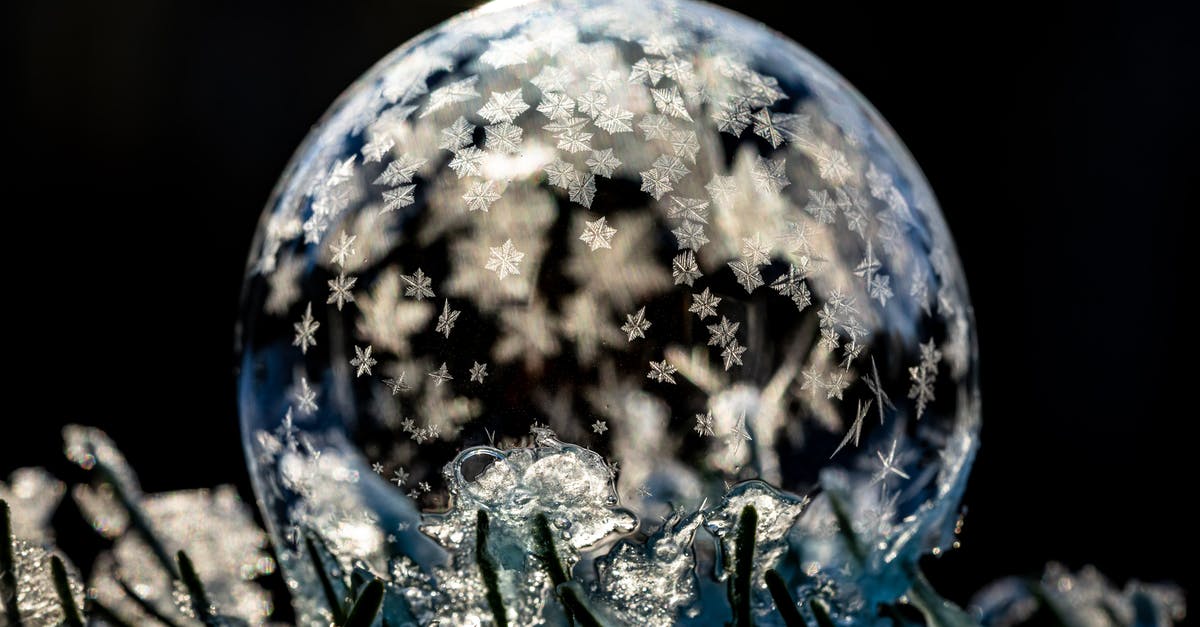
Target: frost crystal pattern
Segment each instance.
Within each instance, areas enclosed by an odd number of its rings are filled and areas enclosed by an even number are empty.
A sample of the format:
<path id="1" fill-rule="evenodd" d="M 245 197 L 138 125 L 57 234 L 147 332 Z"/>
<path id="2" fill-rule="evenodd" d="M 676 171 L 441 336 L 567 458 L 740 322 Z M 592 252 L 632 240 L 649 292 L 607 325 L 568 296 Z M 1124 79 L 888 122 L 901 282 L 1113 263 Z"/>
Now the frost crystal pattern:
<path id="1" fill-rule="evenodd" d="M 386 581 L 388 623 L 494 624 L 498 597 L 511 624 L 565 621 L 559 595 L 574 594 L 615 624 L 713 624 L 731 619 L 728 591 L 743 511 L 757 512 L 748 601 L 759 625 L 779 620 L 764 576 L 773 569 L 796 600 L 820 599 L 837 618 L 859 619 L 906 593 L 917 556 L 951 546 L 961 492 L 977 443 L 979 417 L 971 307 L 957 256 L 935 198 L 912 159 L 879 115 L 837 75 L 795 44 L 736 14 L 680 0 L 600 0 L 487 5 L 432 29 L 396 50 L 350 87 L 300 147 L 266 208 L 247 270 L 240 379 L 243 433 L 261 507 L 303 622 L 330 622 L 310 553 L 318 549 L 341 582 L 366 571 Z M 559 583 L 545 551 L 547 534 L 570 584 Z"/>

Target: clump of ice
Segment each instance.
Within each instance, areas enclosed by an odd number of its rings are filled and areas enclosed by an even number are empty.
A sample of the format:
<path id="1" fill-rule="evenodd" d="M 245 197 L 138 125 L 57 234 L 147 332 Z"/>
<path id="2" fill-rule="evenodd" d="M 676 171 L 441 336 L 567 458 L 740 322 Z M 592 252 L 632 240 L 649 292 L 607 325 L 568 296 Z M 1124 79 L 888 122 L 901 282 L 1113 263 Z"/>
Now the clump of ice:
<path id="1" fill-rule="evenodd" d="M 552 531 L 558 556 L 569 574 L 580 558 L 581 551 L 617 534 L 628 533 L 637 527 L 637 519 L 630 511 L 620 508 L 612 471 L 602 457 L 593 451 L 559 441 L 550 430 L 537 428 L 533 446 L 504 450 L 481 446 L 464 450 L 443 470 L 451 497 L 447 512 L 423 515 L 421 529 L 452 554 L 450 565 L 434 568 L 431 577 L 405 561 L 393 564 L 393 586 L 409 601 L 409 613 L 419 621 L 439 620 L 443 624 L 476 624 L 493 622 L 476 555 L 476 530 L 480 510 L 488 515 L 489 529 L 486 551 L 497 568 L 497 581 L 510 624 L 539 624 L 544 621 L 543 608 L 554 593 L 536 540 L 535 519 L 544 514 Z"/>
<path id="2" fill-rule="evenodd" d="M 627 533 L 636 527 L 636 516 L 620 507 L 611 469 L 600 455 L 587 449 L 559 441 L 549 429 L 535 429 L 535 446 L 503 450 L 487 447 L 472 447 L 461 452 L 444 470 L 451 497 L 450 509 L 443 514 L 425 516 L 422 529 L 446 548 L 457 550 L 466 542 L 473 543 L 477 512 L 482 510 L 488 513 L 491 528 L 490 543 L 513 549 L 524 555 L 536 552 L 533 525 L 536 514 L 544 514 L 561 541 L 560 556 L 570 564 L 578 560 L 578 551 L 596 543 L 614 532 Z M 476 477 L 464 475 L 467 464 L 482 461 L 487 465 Z M 500 558 L 510 558 L 514 555 L 502 554 Z"/>
<path id="3" fill-rule="evenodd" d="M 740 517 L 747 506 L 753 506 L 757 513 L 757 521 L 752 570 L 752 588 L 755 592 L 753 603 L 758 610 L 768 610 L 774 605 L 767 591 L 764 576 L 768 570 L 778 568 L 789 549 L 788 537 L 809 502 L 807 497 L 798 497 L 778 490 L 763 481 L 751 480 L 734 487 L 716 507 L 705 513 L 705 527 L 719 539 L 724 557 L 724 564 L 717 576 L 723 580 L 740 567 L 735 560 Z"/>
<path id="4" fill-rule="evenodd" d="M 591 592 L 593 600 L 606 607 L 625 624 L 654 626 L 675 624 L 678 610 L 694 603 L 698 596 L 693 545 L 694 534 L 704 520 L 698 512 L 685 517 L 681 512 L 675 512 L 660 529 L 644 543 L 621 541 L 605 556 L 596 560 L 597 581 Z"/>

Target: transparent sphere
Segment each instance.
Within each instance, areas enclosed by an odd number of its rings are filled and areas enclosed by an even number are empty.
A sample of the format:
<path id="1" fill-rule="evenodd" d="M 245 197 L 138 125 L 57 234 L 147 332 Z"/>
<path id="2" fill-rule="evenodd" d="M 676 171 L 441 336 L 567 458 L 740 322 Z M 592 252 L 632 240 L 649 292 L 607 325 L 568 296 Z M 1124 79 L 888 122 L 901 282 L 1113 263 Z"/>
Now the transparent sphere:
<path id="1" fill-rule="evenodd" d="M 302 143 L 265 209 L 248 267 L 241 330 L 240 408 L 246 449 L 260 503 L 303 618 L 320 621 L 325 607 L 313 551 L 344 577 L 354 570 L 386 581 L 389 622 L 461 624 L 566 620 L 561 587 L 543 555 L 547 533 L 579 595 L 611 622 L 660 624 L 720 622 L 736 610 L 726 582 L 738 567 L 736 540 L 748 505 L 758 514 L 749 601 L 760 625 L 781 621 L 763 578 L 774 569 L 795 599 L 820 598 L 838 617 L 863 617 L 907 591 L 918 555 L 948 548 L 980 424 L 971 308 L 959 261 L 931 190 L 893 131 L 846 82 L 797 44 L 743 17 L 702 3 L 618 1 L 492 3 L 430 30 L 396 50 L 352 85 Z"/>

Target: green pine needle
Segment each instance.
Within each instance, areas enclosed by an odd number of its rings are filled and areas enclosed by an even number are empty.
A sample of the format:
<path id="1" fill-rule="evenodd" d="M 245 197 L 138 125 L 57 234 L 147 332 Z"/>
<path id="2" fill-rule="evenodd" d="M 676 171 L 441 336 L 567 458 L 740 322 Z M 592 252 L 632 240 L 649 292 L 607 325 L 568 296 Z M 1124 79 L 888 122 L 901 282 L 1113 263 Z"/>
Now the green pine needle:
<path id="1" fill-rule="evenodd" d="M 476 543 L 476 561 L 486 589 L 486 598 L 497 626 L 502 627 L 507 627 L 507 616 L 502 595 L 500 594 L 496 566 L 487 550 L 487 545 L 489 530 L 489 520 L 485 511 L 479 510 L 477 514 Z"/>
<path id="2" fill-rule="evenodd" d="M 370 627 L 374 622 L 382 606 L 384 591 L 383 583 L 377 578 L 368 583 L 351 608 L 343 627 Z"/>
<path id="3" fill-rule="evenodd" d="M 733 615 L 735 627 L 751 627 L 753 623 L 751 613 L 751 579 L 753 567 L 758 517 L 757 511 L 752 505 L 748 505 L 741 511 L 735 544 L 734 574 L 730 583 L 729 595 L 734 614 Z"/>
<path id="4" fill-rule="evenodd" d="M 558 556 L 551 529 L 545 514 L 539 512 L 534 518 L 534 534 L 539 553 L 539 557 L 543 562 L 553 585 L 556 587 L 568 581 L 567 577 Z"/>
<path id="5" fill-rule="evenodd" d="M 788 627 L 807 627 L 805 622 L 799 611 L 796 603 L 789 592 L 786 584 L 780 574 L 774 569 L 769 569 L 764 576 L 765 580 L 779 613 Z"/>
<path id="6" fill-rule="evenodd" d="M 174 620 L 160 612 L 158 608 L 152 603 L 141 596 L 119 575 L 115 571 L 111 575 L 126 596 L 133 600 L 143 612 L 158 621 L 169 627 L 180 627 Z"/>
<path id="7" fill-rule="evenodd" d="M 0 499 L 0 596 L 7 621 L 15 626 L 21 625 L 21 619 L 16 597 L 17 591 L 15 574 L 14 541 L 11 526 L 9 506 L 6 501 Z"/>
<path id="8" fill-rule="evenodd" d="M 833 489 L 826 491 L 832 511 L 838 524 L 838 529 L 849 551 L 859 566 L 865 563 L 868 553 L 854 530 L 852 520 L 842 494 Z"/>
<path id="9" fill-rule="evenodd" d="M 836 624 L 829 615 L 828 611 L 823 602 L 818 601 L 814 599 L 809 602 L 809 607 L 817 623 L 818 627 L 836 627 Z"/>
<path id="10" fill-rule="evenodd" d="M 305 533 L 305 540 L 307 552 L 317 575 L 335 624 L 342 624 L 346 618 L 343 608 L 343 599 L 336 593 L 324 560 L 317 546 L 320 540 L 310 533 Z"/>
<path id="11" fill-rule="evenodd" d="M 217 627 L 219 623 L 212 610 L 211 604 L 200 580 L 195 572 L 192 562 L 184 551 L 179 551 L 176 555 L 181 578 L 191 598 L 191 604 L 197 619 L 210 627 Z"/>
<path id="12" fill-rule="evenodd" d="M 595 613 L 586 602 L 582 587 L 576 582 L 568 582 L 558 586 L 556 590 L 564 605 L 582 627 L 604 627 L 604 623 L 599 620 Z"/>
<path id="13" fill-rule="evenodd" d="M 92 469 L 101 480 L 110 486 L 116 499 L 126 511 L 131 529 L 136 532 L 149 547 L 162 566 L 173 579 L 179 579 L 180 574 L 164 545 L 160 542 L 151 525 L 147 516 L 138 503 L 133 500 L 124 490 L 120 481 L 117 477 L 116 473 L 99 460 L 99 456 L 92 455 L 97 460 Z"/>
<path id="14" fill-rule="evenodd" d="M 558 597 L 563 604 L 569 623 L 573 624 L 576 619 L 582 624 L 591 626 L 603 624 L 583 601 L 578 589 L 568 586 L 569 580 L 558 554 L 549 522 L 544 513 L 539 512 L 534 519 L 534 537 L 539 559 L 544 563 Z"/>
<path id="15" fill-rule="evenodd" d="M 927 625 L 931 627 L 975 627 L 977 624 L 969 615 L 956 605 L 940 596 L 921 572 L 917 570 L 914 574 L 912 587 L 909 592 L 909 597 L 913 604 L 925 617 Z"/>
<path id="16" fill-rule="evenodd" d="M 83 627 L 83 622 L 81 618 L 71 590 L 65 566 L 61 558 L 57 555 L 51 555 L 51 568 L 54 585 L 59 598 L 64 617 L 64 623 L 70 627 Z"/>

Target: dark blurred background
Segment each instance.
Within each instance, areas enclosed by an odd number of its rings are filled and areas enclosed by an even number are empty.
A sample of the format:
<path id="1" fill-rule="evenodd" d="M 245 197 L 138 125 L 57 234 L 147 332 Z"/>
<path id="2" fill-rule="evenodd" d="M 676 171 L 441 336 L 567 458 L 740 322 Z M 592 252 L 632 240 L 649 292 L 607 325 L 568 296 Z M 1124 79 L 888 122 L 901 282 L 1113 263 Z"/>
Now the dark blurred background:
<path id="1" fill-rule="evenodd" d="M 1198 42 L 1196 17 L 1155 1 L 996 4 L 965 15 L 898 1 L 877 6 L 843 1 L 798 3 L 789 8 L 763 3 L 723 3 L 771 25 L 806 46 L 857 86 L 899 132 L 936 190 L 959 247 L 974 299 L 982 359 L 984 442 L 968 492 L 963 548 L 928 565 L 939 589 L 961 603 L 986 582 L 1006 574 L 1038 574 L 1047 560 L 1096 565 L 1113 578 L 1172 579 L 1196 591 L 1196 563 L 1185 557 L 1198 525 L 1189 511 L 1198 473 L 1191 340 L 1180 302 L 1194 283 L 1185 238 L 1196 201 Z M 0 478 L 22 465 L 46 465 L 71 478 L 60 456 L 59 428 L 70 421 L 101 426 L 123 447 L 149 492 L 235 482 L 251 501 L 238 434 L 233 375 L 233 337 L 245 260 L 259 212 L 291 152 L 334 98 L 377 59 L 423 29 L 473 5 L 462 0 L 366 2 L 74 2 L 39 0 L 4 4 L 4 45 L 12 49 L 1 146 L 9 153 L 3 207 L 8 233 L 4 351 L 16 378 L 3 387 L 10 402 L 32 409 L 4 411 L 0 420 Z M 59 514 L 61 545 L 84 546 L 87 531 Z M 166 271 L 169 282 L 146 278 Z"/>

